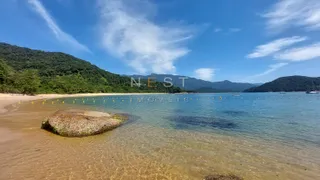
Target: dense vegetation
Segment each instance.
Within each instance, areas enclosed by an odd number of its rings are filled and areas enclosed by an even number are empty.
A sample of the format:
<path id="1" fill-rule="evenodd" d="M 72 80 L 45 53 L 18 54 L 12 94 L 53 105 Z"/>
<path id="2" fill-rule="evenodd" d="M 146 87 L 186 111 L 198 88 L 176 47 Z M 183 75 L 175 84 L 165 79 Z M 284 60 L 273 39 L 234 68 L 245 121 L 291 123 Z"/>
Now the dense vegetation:
<path id="1" fill-rule="evenodd" d="M 32 70 L 27 69 L 17 73 L 13 71 L 13 69 L 9 66 L 1 59 L 0 60 L 0 92 L 22 93 L 27 94 L 33 94 L 38 91 L 37 90 L 40 85 L 40 78 L 38 74 L 37 70 Z"/>
<path id="2" fill-rule="evenodd" d="M 248 89 L 246 92 L 278 92 L 285 91 L 283 92 L 303 91 L 307 91 L 320 90 L 320 77 L 314 77 L 316 78 L 311 77 L 299 76 L 290 76 L 288 77 L 282 77 L 275 80 L 271 82 L 266 83 L 260 86 Z"/>
<path id="3" fill-rule="evenodd" d="M 128 77 L 122 76 L 108 72 L 86 61 L 79 59 L 67 54 L 56 52 L 47 52 L 14 46 L 4 43 L 0 43 L 0 92 L 21 93 L 29 94 L 44 93 L 83 93 L 106 92 L 166 92 L 173 93 L 180 92 L 181 88 L 173 87 L 167 88 L 161 83 L 157 82 L 148 88 L 146 80 L 140 82 L 144 85 L 131 87 L 131 79 Z"/>

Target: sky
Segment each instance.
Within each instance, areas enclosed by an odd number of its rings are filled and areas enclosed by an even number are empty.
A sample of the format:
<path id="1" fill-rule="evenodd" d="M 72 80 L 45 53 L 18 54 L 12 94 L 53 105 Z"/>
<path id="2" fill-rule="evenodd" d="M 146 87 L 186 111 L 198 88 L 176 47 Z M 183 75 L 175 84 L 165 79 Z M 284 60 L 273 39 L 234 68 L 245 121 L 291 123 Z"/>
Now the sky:
<path id="1" fill-rule="evenodd" d="M 320 73 L 320 0 L 314 0 L 199 0 L 7 0 L 0 3 L 0 41 L 15 45 L 48 51 L 55 51 L 67 53 L 90 62 L 105 70 L 119 74 L 148 74 L 152 73 L 190 76 L 209 81 L 215 81 L 228 80 L 238 82 L 260 83 L 270 81 L 282 76 L 299 75 L 318 77 Z"/>

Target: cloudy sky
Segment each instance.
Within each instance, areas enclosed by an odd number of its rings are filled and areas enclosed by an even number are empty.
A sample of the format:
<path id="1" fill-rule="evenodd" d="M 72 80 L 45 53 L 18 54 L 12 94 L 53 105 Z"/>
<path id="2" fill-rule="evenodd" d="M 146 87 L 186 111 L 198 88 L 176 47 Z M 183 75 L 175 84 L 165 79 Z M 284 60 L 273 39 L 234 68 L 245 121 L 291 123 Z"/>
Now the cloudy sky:
<path id="1" fill-rule="evenodd" d="M 1 2 L 0 11 L 0 41 L 16 45 L 49 51 L 58 51 L 68 53 L 91 62 L 108 71 L 121 74 L 135 74 L 166 73 L 190 76 L 211 81 L 227 80 L 243 82 L 266 82 L 281 76 L 294 75 L 320 76 L 320 0 L 248 0 L 242 1 L 234 0 L 108 0 L 7 0 Z"/>

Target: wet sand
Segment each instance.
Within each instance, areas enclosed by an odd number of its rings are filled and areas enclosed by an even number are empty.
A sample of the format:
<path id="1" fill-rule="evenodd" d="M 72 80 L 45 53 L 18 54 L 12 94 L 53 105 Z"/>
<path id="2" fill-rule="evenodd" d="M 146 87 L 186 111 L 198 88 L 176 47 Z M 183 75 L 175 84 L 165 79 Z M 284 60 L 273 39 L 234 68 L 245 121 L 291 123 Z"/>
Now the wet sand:
<path id="1" fill-rule="evenodd" d="M 58 136 L 42 130 L 39 128 L 42 120 L 49 115 L 59 109 L 74 108 L 70 105 L 42 105 L 40 100 L 32 104 L 24 103 L 14 111 L 0 115 L 0 157 L 1 161 L 0 168 L 0 178 L 5 180 L 14 179 L 178 179 L 202 179 L 207 175 L 216 173 L 223 174 L 234 174 L 245 179 L 264 179 L 268 180 L 281 179 L 295 180 L 308 179 L 320 179 L 320 161 L 319 148 L 309 148 L 297 150 L 289 146 L 266 141 L 261 141 L 248 137 L 244 138 L 178 130 L 149 126 L 138 121 L 126 124 L 114 130 L 100 135 L 83 138 L 67 138 Z"/>

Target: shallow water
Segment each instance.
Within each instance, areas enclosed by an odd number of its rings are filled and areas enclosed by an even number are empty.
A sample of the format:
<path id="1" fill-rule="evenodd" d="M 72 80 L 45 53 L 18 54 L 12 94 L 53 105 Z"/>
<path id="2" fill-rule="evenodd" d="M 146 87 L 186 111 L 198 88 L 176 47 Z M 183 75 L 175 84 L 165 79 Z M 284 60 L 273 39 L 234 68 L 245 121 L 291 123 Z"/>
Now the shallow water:
<path id="1" fill-rule="evenodd" d="M 280 94 L 276 93 L 266 93 L 262 94 L 242 94 L 238 97 L 231 94 L 200 94 L 176 95 L 122 96 L 76 98 L 42 101 L 22 104 L 18 110 L 0 116 L 0 135 L 5 138 L 0 143 L 0 179 L 130 179 L 201 179 L 210 174 L 233 174 L 248 179 L 320 179 L 320 96 L 297 93 Z M 56 110 L 63 108 L 70 108 L 74 106 L 110 112 L 129 113 L 131 118 L 126 124 L 114 130 L 101 135 L 83 138 L 68 138 L 60 137 L 39 129 L 42 120 Z"/>

